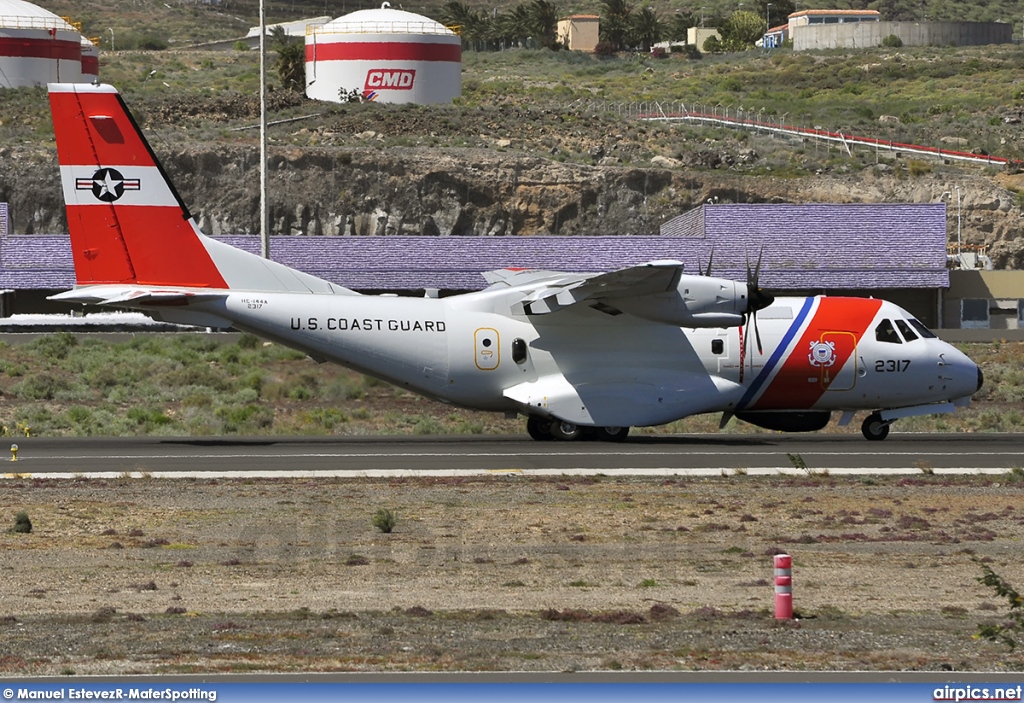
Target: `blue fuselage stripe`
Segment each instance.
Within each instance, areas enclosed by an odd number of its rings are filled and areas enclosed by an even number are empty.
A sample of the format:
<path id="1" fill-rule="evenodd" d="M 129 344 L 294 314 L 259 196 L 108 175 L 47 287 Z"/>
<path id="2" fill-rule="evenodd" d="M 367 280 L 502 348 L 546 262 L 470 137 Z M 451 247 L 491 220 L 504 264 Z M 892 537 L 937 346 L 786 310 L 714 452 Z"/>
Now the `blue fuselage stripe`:
<path id="1" fill-rule="evenodd" d="M 740 400 L 737 409 L 742 410 L 748 407 L 763 385 L 771 375 L 777 364 L 782 360 L 783 356 L 794 338 L 801 328 L 813 305 L 814 298 L 807 297 L 802 307 L 773 353 L 758 375 L 752 380 L 748 389 Z"/>

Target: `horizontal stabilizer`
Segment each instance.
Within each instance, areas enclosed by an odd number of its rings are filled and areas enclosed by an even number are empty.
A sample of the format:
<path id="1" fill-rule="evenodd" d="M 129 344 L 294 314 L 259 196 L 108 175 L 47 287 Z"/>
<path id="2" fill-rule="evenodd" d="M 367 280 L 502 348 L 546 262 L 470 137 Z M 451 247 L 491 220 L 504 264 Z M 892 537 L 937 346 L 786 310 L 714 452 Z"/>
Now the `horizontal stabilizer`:
<path id="1" fill-rule="evenodd" d="M 213 292 L 180 291 L 164 289 L 149 290 L 135 287 L 115 286 L 88 286 L 49 296 L 48 300 L 97 305 L 108 305 L 120 307 L 181 306 L 222 299 L 227 295 L 229 291 Z"/>

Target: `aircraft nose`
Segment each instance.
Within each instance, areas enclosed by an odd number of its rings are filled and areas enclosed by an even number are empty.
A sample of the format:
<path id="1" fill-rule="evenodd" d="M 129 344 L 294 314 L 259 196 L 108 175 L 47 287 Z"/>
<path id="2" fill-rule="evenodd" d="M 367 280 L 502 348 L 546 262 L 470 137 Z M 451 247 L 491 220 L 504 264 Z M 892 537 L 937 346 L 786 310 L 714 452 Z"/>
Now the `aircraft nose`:
<path id="1" fill-rule="evenodd" d="M 983 373 L 979 366 L 977 369 L 977 385 L 976 392 L 981 390 L 984 382 L 984 378 Z"/>

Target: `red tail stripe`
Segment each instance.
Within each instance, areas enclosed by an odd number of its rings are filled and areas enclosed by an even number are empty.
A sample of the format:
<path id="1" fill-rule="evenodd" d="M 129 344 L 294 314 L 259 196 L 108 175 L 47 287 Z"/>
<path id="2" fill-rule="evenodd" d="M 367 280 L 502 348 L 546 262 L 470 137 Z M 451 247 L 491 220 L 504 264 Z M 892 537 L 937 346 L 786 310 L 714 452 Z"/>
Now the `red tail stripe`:
<path id="1" fill-rule="evenodd" d="M 146 206 L 117 207 L 83 206 L 70 205 L 67 209 L 78 284 L 121 283 L 191 287 L 228 288 L 228 286 L 195 233 L 190 221 L 183 219 L 178 208 Z M 115 234 L 119 229 L 129 234 L 123 239 Z M 130 264 L 123 254 L 126 250 L 130 258 Z"/>
<path id="2" fill-rule="evenodd" d="M 156 166 L 147 147 L 140 138 L 130 120 L 121 107 L 117 96 L 109 93 L 81 93 L 62 92 L 49 94 L 53 111 L 59 162 L 66 166 L 80 165 L 125 166 Z M 90 117 L 105 117 L 109 119 L 90 119 Z"/>

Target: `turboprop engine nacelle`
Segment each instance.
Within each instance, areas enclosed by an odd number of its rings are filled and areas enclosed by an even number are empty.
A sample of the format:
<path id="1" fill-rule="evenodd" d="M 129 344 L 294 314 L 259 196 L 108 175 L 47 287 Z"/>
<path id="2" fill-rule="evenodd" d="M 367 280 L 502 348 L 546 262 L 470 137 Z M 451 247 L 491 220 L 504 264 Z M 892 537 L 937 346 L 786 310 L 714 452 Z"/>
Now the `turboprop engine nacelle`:
<path id="1" fill-rule="evenodd" d="M 675 288 L 666 292 L 636 297 L 606 299 L 607 304 L 627 313 L 643 319 L 689 328 L 720 327 L 735 327 L 743 324 L 747 313 L 765 306 L 757 307 L 758 295 L 752 307 L 747 285 L 727 279 L 704 276 L 681 274 Z"/>

